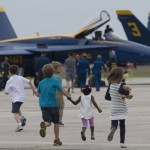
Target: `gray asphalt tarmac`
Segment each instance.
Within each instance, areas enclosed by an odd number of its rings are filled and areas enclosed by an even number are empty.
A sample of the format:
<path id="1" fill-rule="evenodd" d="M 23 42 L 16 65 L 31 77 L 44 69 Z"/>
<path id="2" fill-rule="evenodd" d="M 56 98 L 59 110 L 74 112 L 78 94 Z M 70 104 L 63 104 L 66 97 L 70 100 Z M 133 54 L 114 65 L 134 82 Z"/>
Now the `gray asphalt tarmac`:
<path id="1" fill-rule="evenodd" d="M 86 133 L 87 141 L 82 141 L 80 136 L 81 128 L 81 121 L 79 117 L 79 105 L 76 106 L 72 105 L 65 97 L 65 103 L 64 116 L 63 121 L 65 125 L 64 127 L 60 127 L 60 138 L 64 145 L 55 147 L 53 144 L 54 137 L 53 130 L 53 125 L 47 129 L 47 135 L 44 139 L 39 136 L 39 125 L 42 120 L 41 116 L 41 112 L 38 105 L 38 98 L 32 95 L 32 91 L 29 89 L 25 89 L 26 94 L 26 98 L 25 102 L 22 107 L 22 111 L 24 115 L 27 119 L 27 124 L 22 132 L 17 133 L 14 131 L 16 127 L 16 123 L 11 112 L 11 101 L 9 96 L 5 95 L 3 91 L 0 94 L 0 150 L 4 149 L 17 150 L 34 150 L 32 149 L 41 150 L 51 150 L 55 149 L 76 150 L 84 149 L 89 150 L 120 150 L 119 137 L 119 128 L 115 134 L 113 141 L 109 142 L 107 140 L 107 136 L 110 130 L 110 122 L 109 118 L 110 106 L 111 103 L 103 99 L 106 91 L 106 87 L 102 87 L 100 92 L 96 92 L 94 88 L 92 94 L 94 95 L 95 99 L 99 106 L 103 111 L 100 115 L 95 108 L 93 110 L 95 118 L 95 140 L 90 140 L 90 129 L 88 128 Z M 134 96 L 133 100 L 128 100 L 128 112 L 129 110 L 128 118 L 126 122 L 126 138 L 127 150 L 150 150 L 150 89 L 150 85 L 136 85 L 132 84 L 133 82 L 136 83 L 149 83 L 150 79 L 148 78 L 146 79 L 134 79 L 126 81 L 131 84 L 132 92 Z M 80 91 L 77 87 L 71 97 L 75 100 L 81 95 Z"/>

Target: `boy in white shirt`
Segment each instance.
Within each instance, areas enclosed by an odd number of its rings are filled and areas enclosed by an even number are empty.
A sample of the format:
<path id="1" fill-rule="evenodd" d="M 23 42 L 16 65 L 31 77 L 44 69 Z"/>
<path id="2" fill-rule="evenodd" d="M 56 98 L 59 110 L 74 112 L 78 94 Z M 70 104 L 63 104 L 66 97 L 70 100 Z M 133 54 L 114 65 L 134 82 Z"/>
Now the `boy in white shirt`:
<path id="1" fill-rule="evenodd" d="M 16 130 L 14 131 L 18 132 L 23 130 L 23 125 L 24 127 L 26 123 L 26 119 L 23 115 L 22 117 L 22 113 L 20 109 L 22 104 L 23 104 L 25 98 L 24 85 L 28 83 L 31 88 L 33 92 L 33 94 L 36 94 L 35 88 L 34 87 L 30 81 L 30 80 L 27 79 L 21 76 L 18 76 L 17 74 L 18 70 L 18 66 L 16 65 L 11 65 L 9 70 L 11 75 L 10 79 L 7 82 L 5 88 L 5 94 L 10 94 L 12 99 L 12 112 L 14 115 L 14 117 L 17 123 L 18 124 Z"/>

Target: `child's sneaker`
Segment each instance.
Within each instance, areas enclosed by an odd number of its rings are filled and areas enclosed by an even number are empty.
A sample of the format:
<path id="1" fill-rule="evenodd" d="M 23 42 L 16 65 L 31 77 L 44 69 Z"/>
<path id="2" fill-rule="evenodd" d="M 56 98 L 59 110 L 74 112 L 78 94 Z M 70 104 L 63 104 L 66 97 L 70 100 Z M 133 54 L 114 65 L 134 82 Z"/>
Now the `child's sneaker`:
<path id="1" fill-rule="evenodd" d="M 63 127 L 64 125 L 61 120 L 59 123 L 59 127 Z"/>
<path id="2" fill-rule="evenodd" d="M 23 129 L 23 127 L 22 126 L 18 126 L 15 131 L 18 132 L 22 131 Z"/>
<path id="3" fill-rule="evenodd" d="M 62 144 L 62 143 L 59 138 L 56 140 L 54 140 L 54 144 L 52 145 L 57 146 L 63 145 Z"/>
<path id="4" fill-rule="evenodd" d="M 95 138 L 93 134 L 91 137 L 91 140 L 95 140 Z"/>
<path id="5" fill-rule="evenodd" d="M 83 141 L 86 141 L 86 137 L 84 132 L 82 130 L 81 133 L 81 137 Z"/>
<path id="6" fill-rule="evenodd" d="M 46 126 L 44 122 L 41 122 L 40 125 L 40 131 L 39 132 L 40 136 L 44 138 L 46 135 Z"/>
<path id="7" fill-rule="evenodd" d="M 107 139 L 109 140 L 107 141 L 112 141 L 114 134 L 116 130 L 115 128 L 112 128 L 109 134 Z"/>
<path id="8" fill-rule="evenodd" d="M 22 122 L 21 126 L 25 126 L 26 124 L 26 119 L 23 115 L 21 118 L 21 124 Z"/>
<path id="9" fill-rule="evenodd" d="M 127 148 L 127 147 L 124 143 L 120 143 L 120 148 Z"/>

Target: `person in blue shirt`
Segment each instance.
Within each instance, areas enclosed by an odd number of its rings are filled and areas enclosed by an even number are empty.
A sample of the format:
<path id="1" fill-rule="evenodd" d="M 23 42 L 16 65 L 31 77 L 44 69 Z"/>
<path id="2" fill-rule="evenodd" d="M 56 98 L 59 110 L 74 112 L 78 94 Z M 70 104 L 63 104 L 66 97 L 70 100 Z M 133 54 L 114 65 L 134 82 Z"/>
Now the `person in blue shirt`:
<path id="1" fill-rule="evenodd" d="M 42 113 L 42 117 L 44 121 L 40 123 L 40 127 L 41 127 L 39 132 L 42 138 L 46 136 L 46 128 L 50 126 L 51 124 L 52 121 L 54 125 L 54 131 L 55 137 L 54 144 L 52 145 L 57 146 L 62 145 L 62 143 L 59 138 L 59 113 L 58 102 L 56 98 L 56 90 L 60 91 L 64 95 L 67 97 L 69 97 L 69 93 L 63 89 L 61 83 L 56 79 L 53 76 L 54 69 L 52 65 L 50 64 L 46 64 L 42 69 L 43 73 L 45 77 L 44 79 L 39 82 L 38 87 L 37 93 L 38 92 L 37 96 L 39 96 L 39 103 Z"/>
<path id="2" fill-rule="evenodd" d="M 94 61 L 92 71 L 93 76 L 94 74 L 95 80 L 95 85 L 96 91 L 100 91 L 101 83 L 101 74 L 102 68 L 106 73 L 106 67 L 105 69 L 104 63 L 101 59 L 103 58 L 101 57 L 103 56 L 99 55 L 97 56 L 97 60 Z"/>
<path id="3" fill-rule="evenodd" d="M 87 72 L 89 76 L 90 74 L 90 64 L 88 60 L 87 59 L 87 55 L 85 54 L 83 54 L 83 57 L 79 62 L 77 70 L 79 78 L 80 86 L 81 87 L 86 84 Z"/>
<path id="4" fill-rule="evenodd" d="M 37 58 L 36 57 L 35 64 L 35 69 L 37 78 L 36 76 L 34 83 L 37 88 L 39 82 L 43 79 L 43 74 L 42 69 L 44 65 L 49 63 L 49 58 L 46 56 L 46 52 L 42 51 L 44 52 L 41 52 L 41 56 Z"/>
<path id="5" fill-rule="evenodd" d="M 10 65 L 8 61 L 8 57 L 5 57 L 3 62 L 1 63 L 2 75 L 3 73 L 2 79 L 1 88 L 4 89 L 7 81 L 8 81 L 9 75 L 9 69 Z"/>

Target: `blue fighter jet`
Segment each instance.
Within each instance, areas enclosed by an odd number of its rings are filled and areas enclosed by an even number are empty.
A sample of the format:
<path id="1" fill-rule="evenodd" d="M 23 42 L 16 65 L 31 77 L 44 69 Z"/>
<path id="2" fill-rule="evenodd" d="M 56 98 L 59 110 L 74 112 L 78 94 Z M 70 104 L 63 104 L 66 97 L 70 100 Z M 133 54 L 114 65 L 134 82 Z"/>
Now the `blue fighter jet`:
<path id="1" fill-rule="evenodd" d="M 63 62 L 68 52 L 73 51 L 76 53 L 81 53 L 85 52 L 91 54 L 93 58 L 98 54 L 107 52 L 110 50 L 115 49 L 118 54 L 123 52 L 124 53 L 130 55 L 132 60 L 131 54 L 141 55 L 141 53 L 145 55 L 150 55 L 150 47 L 139 44 L 118 38 L 115 33 L 111 32 L 107 34 L 106 40 L 101 39 L 100 31 L 96 30 L 111 20 L 109 14 L 105 11 L 100 12 L 90 23 L 74 34 L 58 35 L 40 36 L 38 33 L 36 36 L 30 37 L 17 38 L 17 36 L 3 8 L 0 8 L 0 60 L 5 56 L 9 56 L 9 62 L 12 64 L 17 64 L 24 68 L 28 71 L 30 75 L 34 75 L 34 61 L 36 55 L 43 51 L 47 52 L 47 53 L 51 60 L 58 60 Z M 92 33 L 95 32 L 96 37 L 92 39 L 86 37 Z M 124 57 L 124 54 L 122 60 L 128 61 L 128 57 Z"/>

